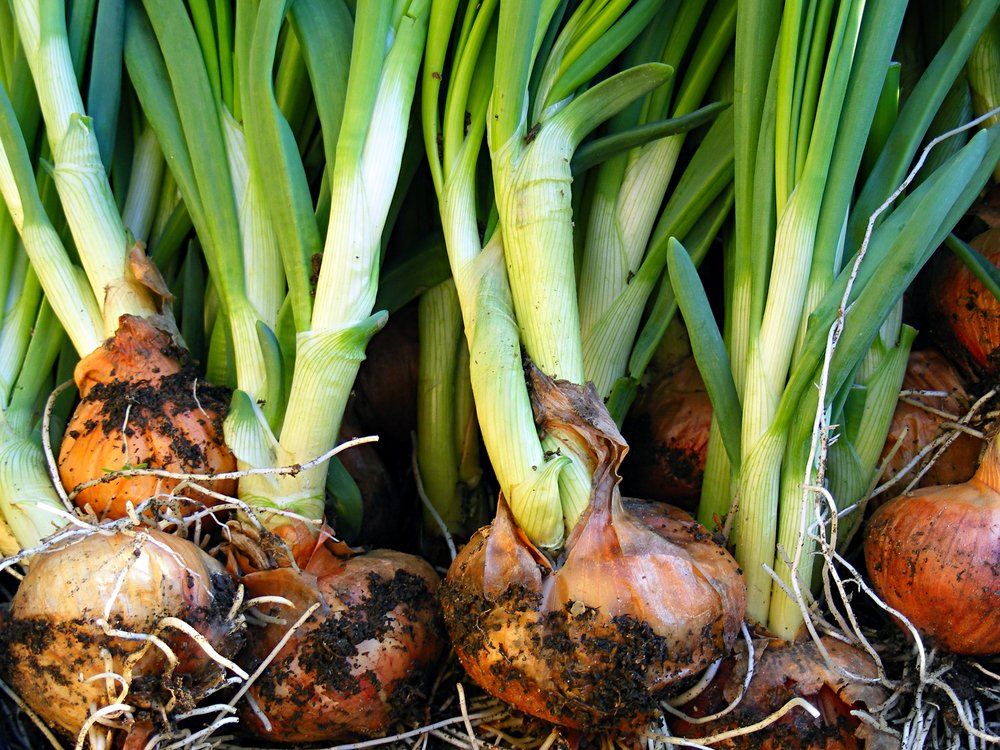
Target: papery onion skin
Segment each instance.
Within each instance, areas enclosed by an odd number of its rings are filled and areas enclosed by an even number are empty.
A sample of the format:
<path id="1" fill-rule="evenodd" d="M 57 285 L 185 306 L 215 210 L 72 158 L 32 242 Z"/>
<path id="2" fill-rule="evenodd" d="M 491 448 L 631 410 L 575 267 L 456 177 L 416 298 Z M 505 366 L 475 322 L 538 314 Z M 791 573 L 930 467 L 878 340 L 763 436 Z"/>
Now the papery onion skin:
<path id="1" fill-rule="evenodd" d="M 251 642 L 240 659 L 246 669 L 252 672 L 275 647 L 291 626 L 311 605 L 320 601 L 321 606 L 294 634 L 252 687 L 241 709 L 241 728 L 264 740 L 289 744 L 383 735 L 396 722 L 418 707 L 446 644 L 436 597 L 439 578 L 430 566 L 420 558 L 384 549 L 357 556 L 342 545 L 323 542 L 300 572 L 288 567 L 250 573 L 241 578 L 249 596 L 282 596 L 295 603 L 293 608 L 266 605 L 260 609 L 286 622 L 251 629 Z"/>
<path id="2" fill-rule="evenodd" d="M 177 711 L 192 707 L 208 690 L 219 685 L 227 674 L 189 636 L 173 628 L 157 628 L 163 617 L 175 617 L 194 627 L 223 657 L 232 657 L 242 644 L 242 629 L 227 616 L 234 600 L 235 583 L 221 565 L 188 540 L 148 528 L 137 532 L 96 533 L 36 556 L 15 595 L 3 631 L 3 654 L 0 671 L 15 691 L 48 723 L 74 736 L 87 719 L 90 704 L 108 705 L 107 680 L 86 681 L 91 676 L 111 670 L 121 674 L 127 657 L 145 647 L 147 651 L 135 665 L 126 702 L 141 712 L 174 700 Z M 108 606 L 107 621 L 115 630 L 158 635 L 177 655 L 179 662 L 171 671 L 164 653 L 150 643 L 107 634 L 97 622 L 104 618 Z M 114 657 L 108 665 L 101 654 L 104 649 Z M 115 695 L 122 688 L 118 681 L 111 683 Z"/>
<path id="3" fill-rule="evenodd" d="M 671 728 L 677 736 L 696 739 L 752 725 L 765 719 L 795 697 L 806 699 L 821 712 L 820 717 L 814 718 L 801 708 L 794 708 L 779 719 L 754 733 L 736 736 L 712 746 L 736 750 L 851 750 L 895 747 L 893 738 L 864 725 L 849 712 L 855 709 L 873 709 L 885 700 L 886 694 L 879 686 L 850 680 L 841 672 L 829 666 L 813 640 L 793 644 L 775 639 L 760 639 L 755 642 L 755 670 L 746 693 L 732 711 L 713 721 L 697 724 L 678 719 L 671 719 Z M 696 719 L 720 712 L 739 696 L 747 671 L 746 648 L 740 648 L 737 654 L 724 660 L 707 689 L 679 710 Z M 824 637 L 822 642 L 834 666 L 864 677 L 877 676 L 875 665 L 867 654 L 838 640 Z"/>
<path id="4" fill-rule="evenodd" d="M 925 488 L 897 497 L 877 510 L 868 522 L 864 555 L 874 588 L 887 604 L 901 612 L 932 644 L 954 653 L 974 655 L 1000 654 L 1000 467 L 997 458 L 998 445 L 994 442 L 973 478 L 963 484 Z"/>
<path id="5" fill-rule="evenodd" d="M 68 424 L 59 454 L 60 481 L 70 490 L 83 483 L 106 475 L 108 471 L 140 467 L 162 469 L 176 472 L 217 474 L 236 470 L 236 461 L 223 440 L 222 423 L 226 409 L 226 395 L 206 382 L 198 380 L 193 370 L 185 365 L 186 352 L 175 345 L 169 335 L 142 318 L 123 315 L 115 335 L 79 362 L 73 375 L 82 397 Z M 73 500 L 80 509 L 89 505 L 100 518 L 122 518 L 130 502 L 134 507 L 160 493 L 169 493 L 180 481 L 147 476 L 114 479 L 81 491 Z M 217 493 L 235 495 L 235 479 L 204 483 Z M 203 493 L 185 489 L 183 494 L 206 505 L 213 501 Z"/>
<path id="6" fill-rule="evenodd" d="M 665 505 L 620 499 L 616 471 L 627 448 L 593 389 L 550 380 L 535 371 L 535 409 L 544 430 L 558 420 L 593 449 L 597 464 L 592 501 L 571 535 L 555 568 L 519 530 L 503 497 L 494 524 L 479 530 L 453 563 L 442 589 L 442 604 L 455 651 L 469 675 L 486 690 L 524 712 L 567 727 L 583 729 L 633 728 L 650 716 L 668 687 L 698 672 L 728 652 L 736 638 L 745 609 L 746 587 L 734 558 L 686 513 Z"/>
<path id="7" fill-rule="evenodd" d="M 911 352 L 904 378 L 902 389 L 916 391 L 941 391 L 950 395 L 944 396 L 912 395 L 912 399 L 942 412 L 962 416 L 971 404 L 963 379 L 947 359 L 935 350 L 929 349 Z M 895 409 L 880 463 L 899 442 L 899 447 L 885 467 L 882 482 L 894 476 L 911 462 L 925 446 L 947 430 L 943 425 L 948 419 L 901 400 Z M 978 438 L 962 432 L 931 466 L 921 479 L 918 486 L 931 486 L 964 482 L 974 475 L 982 443 Z M 923 461 L 896 485 L 896 492 L 902 492 L 909 480 L 923 467 Z"/>
<path id="8" fill-rule="evenodd" d="M 1000 369 L 1000 303 L 959 258 L 950 253 L 942 257 L 936 268 L 931 290 L 931 304 L 936 317 L 933 329 L 939 342 L 956 361 L 967 363 L 972 371 L 995 375 Z M 970 244 L 995 266 L 1000 268 L 1000 227 L 994 227 L 974 238 Z"/>
<path id="9" fill-rule="evenodd" d="M 689 355 L 679 362 L 666 374 L 649 385 L 630 412 L 623 431 L 629 441 L 630 451 L 623 468 L 625 491 L 633 495 L 674 504 L 691 510 L 696 506 L 704 472 L 712 413 L 711 403 L 694 359 Z"/>

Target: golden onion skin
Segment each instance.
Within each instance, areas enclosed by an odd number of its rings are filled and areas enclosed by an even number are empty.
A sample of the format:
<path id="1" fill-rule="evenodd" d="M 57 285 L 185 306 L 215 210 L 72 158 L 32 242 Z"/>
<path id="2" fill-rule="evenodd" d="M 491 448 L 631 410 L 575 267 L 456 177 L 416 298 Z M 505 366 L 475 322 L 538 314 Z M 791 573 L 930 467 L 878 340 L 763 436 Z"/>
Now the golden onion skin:
<path id="1" fill-rule="evenodd" d="M 225 393 L 198 378 L 184 362 L 187 353 L 175 345 L 169 335 L 142 318 L 122 315 L 118 331 L 97 350 L 80 360 L 73 375 L 82 398 L 68 423 L 58 458 L 60 480 L 69 489 L 106 475 L 108 471 L 140 466 L 186 473 L 222 473 L 236 470 L 236 460 L 224 442 L 222 425 L 227 403 Z M 160 493 L 169 493 L 180 480 L 141 476 L 115 479 L 81 491 L 73 500 L 80 509 L 89 505 L 101 518 L 122 518 L 129 502 L 135 506 Z M 228 495 L 236 494 L 235 479 L 207 483 L 214 491 Z M 183 492 L 201 503 L 212 503 L 206 495 L 192 491 Z"/>
<path id="2" fill-rule="evenodd" d="M 174 617 L 191 625 L 224 657 L 232 657 L 242 644 L 242 631 L 227 617 L 234 601 L 235 583 L 221 565 L 192 543 L 171 534 L 149 529 L 131 533 L 96 533 L 34 557 L 14 597 L 3 630 L 2 676 L 46 722 L 74 736 L 89 716 L 89 704 L 108 705 L 108 684 L 117 694 L 121 683 L 87 679 L 110 669 L 121 675 L 128 657 L 146 647 L 146 652 L 133 667 L 130 689 L 125 702 L 140 711 L 174 702 L 176 710 L 189 708 L 226 677 L 222 667 L 210 658 L 191 638 L 174 627 L 158 628 L 164 617 Z M 171 669 L 162 651 L 144 641 L 106 634 L 99 623 L 103 619 L 118 632 L 155 634 L 172 649 L 179 662 Z M 111 653 L 111 664 L 106 663 L 101 652 Z"/>
<path id="3" fill-rule="evenodd" d="M 957 654 L 982 655 L 1000 653 L 1000 462 L 997 455 L 1000 446 L 994 441 L 974 477 L 963 484 L 925 488 L 897 497 L 877 510 L 868 523 L 864 549 L 868 573 L 876 590 L 886 603 L 901 612 L 932 644 Z"/>
<path id="4" fill-rule="evenodd" d="M 593 389 L 550 380 L 533 372 L 535 410 L 545 430 L 558 420 L 592 448 L 596 466 L 591 503 L 572 532 L 556 564 L 550 562 L 520 531 L 503 497 L 493 524 L 480 530 L 456 558 L 442 587 L 442 606 L 455 651 L 469 675 L 488 692 L 524 712 L 567 727 L 585 729 L 637 726 L 656 709 L 668 687 L 698 672 L 728 652 L 738 634 L 746 605 L 746 587 L 734 558 L 684 512 L 666 505 L 621 499 L 617 471 L 627 447 Z"/>
<path id="5" fill-rule="evenodd" d="M 261 739 L 288 744 L 384 735 L 394 723 L 423 706 L 421 701 L 446 644 L 436 596 L 439 578 L 429 564 L 413 556 L 381 549 L 362 555 L 352 554 L 345 546 L 322 542 L 300 572 L 288 567 L 249 573 L 241 579 L 250 596 L 281 596 L 293 602 L 294 608 L 262 605 L 261 610 L 286 622 L 251 629 L 251 641 L 239 660 L 248 671 L 254 671 L 308 607 L 319 602 L 320 608 L 300 627 L 256 681 L 241 709 L 241 728 Z"/>
<path id="6" fill-rule="evenodd" d="M 873 731 L 849 713 L 858 708 L 874 709 L 886 699 L 885 691 L 879 686 L 847 679 L 840 669 L 866 677 L 877 676 L 877 668 L 866 653 L 835 639 L 823 637 L 822 642 L 836 669 L 829 667 L 813 640 L 789 643 L 776 639 L 758 639 L 755 643 L 755 668 L 750 685 L 734 710 L 713 721 L 697 724 L 678 719 L 671 722 L 672 731 L 679 736 L 696 739 L 752 725 L 769 716 L 795 697 L 804 698 L 821 712 L 815 719 L 802 708 L 796 708 L 758 732 L 736 736 L 713 746 L 733 750 L 852 750 L 896 747 L 892 737 Z M 741 647 L 735 655 L 725 659 L 708 688 L 679 710 L 697 719 L 721 711 L 739 696 L 747 671 L 747 650 Z"/>

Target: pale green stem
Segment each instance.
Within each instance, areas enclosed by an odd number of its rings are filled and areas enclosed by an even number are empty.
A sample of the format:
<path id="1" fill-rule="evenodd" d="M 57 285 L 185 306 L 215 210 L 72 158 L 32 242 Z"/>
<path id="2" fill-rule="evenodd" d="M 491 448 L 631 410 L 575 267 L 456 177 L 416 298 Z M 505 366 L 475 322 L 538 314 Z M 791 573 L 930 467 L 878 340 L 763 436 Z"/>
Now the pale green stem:
<path id="1" fill-rule="evenodd" d="M 398 179 L 414 87 L 427 26 L 430 0 L 412 0 L 387 41 L 387 51 L 364 47 L 385 31 L 386 9 L 374 3 L 358 9 L 345 119 L 341 127 L 331 188 L 331 210 L 323 262 L 316 291 L 310 330 L 298 334 L 296 364 L 280 439 L 282 452 L 304 462 L 328 450 L 336 441 L 343 412 L 368 340 L 384 322 L 384 316 L 371 316 L 377 289 L 382 233 Z M 312 518 L 322 518 L 326 464 L 298 474 L 293 497 L 281 496 L 280 503 Z M 385 56 L 379 73 L 365 66 Z"/>
<path id="2" fill-rule="evenodd" d="M 82 273 L 70 263 L 68 256 L 42 205 L 26 148 L 5 92 L 0 92 L 0 181 L 0 186 L 11 218 L 22 240 L 25 249 L 54 309 L 58 315 L 78 352 L 85 354 L 97 349 L 103 341 L 101 316 L 95 299 Z"/>
<path id="3" fill-rule="evenodd" d="M 143 287 L 126 279 L 127 237 L 100 156 L 97 140 L 85 115 L 67 42 L 63 4 L 50 0 L 15 0 L 14 10 L 21 39 L 33 76 L 55 165 L 53 175 L 66 218 L 104 320 L 104 333 L 111 336 L 117 328 L 119 315 L 153 316 L 158 312 Z"/>
<path id="4" fill-rule="evenodd" d="M 152 226 L 157 213 L 165 162 L 154 132 L 151 127 L 146 126 L 135 144 L 132 167 L 127 195 L 122 214 L 123 224 L 131 233 L 135 240 L 148 243 Z"/>
<path id="5" fill-rule="evenodd" d="M 966 68 L 972 95 L 974 109 L 977 116 L 981 115 L 1000 107 L 1000 15 L 995 15 L 986 28 L 970 55 Z M 982 123 L 981 128 L 988 128 L 1000 122 L 1000 115 L 994 115 Z M 994 179 L 1000 183 L 1000 165 L 994 172 Z M 962 0 L 963 11 L 971 4 L 971 0 Z"/>
<path id="6" fill-rule="evenodd" d="M 15 381 L 20 371 L 22 362 L 30 340 L 37 313 L 41 292 L 37 277 L 28 264 L 26 255 L 20 255 L 20 262 L 16 263 L 0 334 L 0 404 L 8 404 Z"/>
<path id="7" fill-rule="evenodd" d="M 456 436 L 456 363 L 459 347 L 463 345 L 461 312 L 454 283 L 451 279 L 427 290 L 420 298 L 418 310 L 420 351 L 417 402 L 417 454 L 422 484 L 427 497 L 451 532 L 456 533 L 461 530 L 462 512 L 458 473 L 459 455 L 459 442 Z M 434 534 L 436 526 L 428 511 L 425 515 L 425 526 Z"/>
<path id="8" fill-rule="evenodd" d="M 222 108 L 222 121 L 227 155 L 240 226 L 244 266 L 249 272 L 245 275 L 246 297 L 260 319 L 272 330 L 276 329 L 278 312 L 285 298 L 286 287 L 277 235 L 269 216 L 263 193 L 264 179 L 262 175 L 254 175 L 252 163 L 248 156 L 246 139 L 239 125 L 226 109 Z"/>
<path id="9" fill-rule="evenodd" d="M 459 480 L 467 487 L 474 488 L 479 484 L 482 474 L 479 445 L 480 433 L 471 381 L 469 348 L 464 338 L 460 342 L 458 360 L 456 364 L 455 387 L 455 428 L 456 448 L 459 459 Z"/>

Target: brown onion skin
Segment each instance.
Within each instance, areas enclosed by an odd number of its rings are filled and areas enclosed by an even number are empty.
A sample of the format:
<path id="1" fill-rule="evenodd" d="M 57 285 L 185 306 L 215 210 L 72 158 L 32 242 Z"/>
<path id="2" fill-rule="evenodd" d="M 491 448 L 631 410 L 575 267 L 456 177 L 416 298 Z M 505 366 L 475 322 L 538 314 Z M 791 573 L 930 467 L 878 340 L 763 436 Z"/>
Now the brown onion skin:
<path id="1" fill-rule="evenodd" d="M 713 746 L 735 750 L 854 750 L 893 747 L 892 738 L 861 724 L 849 711 L 860 708 L 872 709 L 883 702 L 887 696 L 879 686 L 849 680 L 840 672 L 830 668 L 814 642 L 810 640 L 792 644 L 776 639 L 760 639 L 755 642 L 755 668 L 749 687 L 734 710 L 713 721 L 697 724 L 675 719 L 671 723 L 672 731 L 679 736 L 696 739 L 751 725 L 775 712 L 794 697 L 804 698 L 822 713 L 815 719 L 801 708 L 795 708 L 760 731 L 731 738 Z M 742 647 L 737 654 L 724 660 L 709 687 L 679 710 L 697 719 L 721 711 L 738 697 L 746 675 L 746 650 Z M 875 665 L 865 653 L 838 640 L 826 637 L 821 639 L 834 664 L 854 674 L 870 677 L 877 675 Z"/>
<path id="2" fill-rule="evenodd" d="M 13 600 L 9 617 L 3 628 L 2 676 L 43 720 L 74 737 L 89 715 L 89 704 L 107 705 L 106 681 L 79 680 L 108 670 L 101 650 L 113 653 L 113 670 L 121 674 L 126 658 L 143 647 L 145 643 L 105 634 L 98 623 L 121 575 L 125 571 L 123 583 L 111 606 L 108 621 L 117 630 L 140 633 L 155 633 L 162 618 L 170 615 L 186 622 L 205 637 L 222 656 L 232 657 L 242 644 L 242 632 L 227 616 L 234 600 L 235 584 L 221 565 L 189 541 L 150 528 L 137 533 L 94 534 L 35 557 Z M 194 705 L 208 688 L 217 686 L 225 676 L 222 666 L 208 657 L 190 637 L 171 627 L 157 633 L 180 659 L 171 675 L 166 657 L 154 646 L 135 664 L 127 702 L 140 711 L 169 703 L 172 687 L 178 711 Z"/>
<path id="3" fill-rule="evenodd" d="M 629 494 L 674 504 L 690 510 L 696 506 L 704 472 L 712 413 L 711 404 L 693 357 L 686 356 L 661 378 L 650 384 L 631 410 L 623 431 L 631 447 L 623 469 L 625 489 Z"/>
<path id="4" fill-rule="evenodd" d="M 931 291 L 931 302 L 936 318 L 934 329 L 942 346 L 957 359 L 967 363 L 972 371 L 988 374 L 996 374 L 1000 365 L 1000 303 L 959 258 L 950 253 L 943 256 L 937 267 Z M 995 266 L 1000 267 L 1000 227 L 993 227 L 975 238 L 969 243 Z"/>
<path id="5" fill-rule="evenodd" d="M 943 397 L 915 395 L 914 399 L 943 412 L 960 415 L 965 413 L 972 400 L 966 390 L 963 379 L 947 359 L 935 349 L 911 352 L 902 387 L 907 390 L 943 391 L 950 395 Z M 894 476 L 911 462 L 925 445 L 931 442 L 947 429 L 943 425 L 947 419 L 901 400 L 894 411 L 881 461 L 886 459 L 898 441 L 900 445 L 883 472 L 883 480 Z M 935 462 L 921 479 L 918 486 L 932 486 L 964 482 L 973 476 L 983 442 L 971 435 L 962 432 Z M 902 491 L 908 481 L 904 479 L 897 486 L 897 492 Z M 919 466 L 909 476 L 915 476 Z"/>
<path id="6" fill-rule="evenodd" d="M 380 736 L 419 704 L 421 695 L 446 646 L 436 595 L 439 578 L 430 566 L 420 558 L 384 549 L 357 555 L 340 543 L 321 542 L 300 572 L 288 567 L 249 573 L 241 578 L 249 597 L 276 595 L 292 600 L 294 608 L 263 606 L 263 610 L 287 622 L 251 629 L 251 641 L 239 660 L 251 673 L 276 646 L 292 624 L 314 603 L 322 604 L 317 612 L 297 630 L 250 689 L 250 697 L 270 722 L 270 730 L 245 700 L 241 710 L 241 727 L 258 738 L 286 744 Z"/>
<path id="7" fill-rule="evenodd" d="M 442 607 L 456 653 L 470 676 L 488 692 L 524 712 L 557 724 L 577 729 L 634 728 L 654 712 L 665 689 L 728 653 L 738 633 L 745 609 L 746 587 L 735 560 L 683 511 L 663 505 L 620 498 L 617 470 L 627 449 L 594 389 L 549 380 L 534 370 L 534 407 L 543 430 L 558 422 L 592 449 L 596 465 L 591 503 L 575 527 L 554 565 L 522 533 L 502 497 L 494 524 L 479 530 L 453 563 L 442 589 Z"/>
<path id="8" fill-rule="evenodd" d="M 236 470 L 236 460 L 223 441 L 222 424 L 226 408 L 226 397 L 183 365 L 186 353 L 174 344 L 170 336 L 143 318 L 124 315 L 114 336 L 79 362 L 73 375 L 82 398 L 67 425 L 58 460 L 61 481 L 69 489 L 106 475 L 107 471 L 138 466 L 187 473 L 222 473 Z M 80 509 L 89 505 L 100 518 L 122 518 L 129 502 L 135 506 L 160 493 L 169 493 L 180 480 L 141 476 L 116 479 L 81 491 L 73 500 Z M 234 496 L 236 480 L 222 480 L 208 483 L 213 491 Z M 213 503 L 205 494 L 187 490 L 183 494 L 205 504 Z M 126 433 L 122 431 L 128 413 Z"/>
<path id="9" fill-rule="evenodd" d="M 885 602 L 902 613 L 932 644 L 957 654 L 986 655 L 1000 652 L 1000 471 L 997 442 L 993 443 L 975 476 L 966 483 L 921 489 L 895 498 L 877 510 L 868 523 L 864 548 L 866 563 L 874 587 Z"/>

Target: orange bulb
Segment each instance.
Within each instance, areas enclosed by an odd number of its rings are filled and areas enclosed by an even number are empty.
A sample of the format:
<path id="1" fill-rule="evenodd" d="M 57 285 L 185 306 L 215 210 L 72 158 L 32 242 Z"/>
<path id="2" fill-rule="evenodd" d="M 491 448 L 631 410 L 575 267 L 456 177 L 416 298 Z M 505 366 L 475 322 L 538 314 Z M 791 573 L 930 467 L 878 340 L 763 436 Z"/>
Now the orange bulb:
<path id="1" fill-rule="evenodd" d="M 61 481 L 68 490 L 115 470 L 131 468 L 154 468 L 183 473 L 220 473 L 236 470 L 236 461 L 223 440 L 222 422 L 227 408 L 227 394 L 200 379 L 184 363 L 186 352 L 175 345 L 170 336 L 142 318 L 123 315 L 115 335 L 78 363 L 74 375 L 82 399 L 70 419 L 60 449 L 58 462 Z M 141 476 L 116 479 L 85 489 L 73 499 L 80 509 L 88 505 L 101 517 L 116 518 L 124 517 L 127 503 L 137 506 L 154 495 L 171 492 L 180 480 Z M 235 479 L 203 483 L 216 492 L 232 496 L 236 490 Z M 206 505 L 214 503 L 207 495 L 188 489 L 181 494 Z"/>

